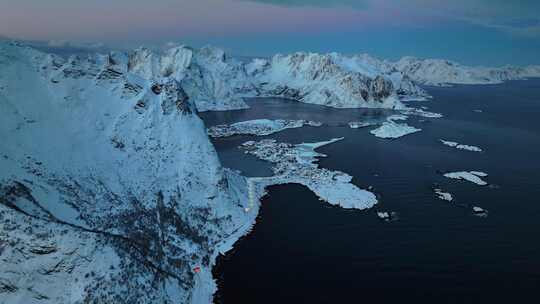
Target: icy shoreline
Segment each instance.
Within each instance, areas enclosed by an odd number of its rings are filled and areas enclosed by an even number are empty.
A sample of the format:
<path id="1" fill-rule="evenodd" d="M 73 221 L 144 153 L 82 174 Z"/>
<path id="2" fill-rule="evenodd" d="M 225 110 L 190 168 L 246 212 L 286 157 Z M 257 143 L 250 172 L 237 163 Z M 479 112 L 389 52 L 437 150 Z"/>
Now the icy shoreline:
<path id="1" fill-rule="evenodd" d="M 266 161 L 273 163 L 274 176 L 259 180 L 266 186 L 281 184 L 297 183 L 306 186 L 318 196 L 320 200 L 348 209 L 366 209 L 374 206 L 377 202 L 375 195 L 369 191 L 363 190 L 351 183 L 353 177 L 340 171 L 333 171 L 319 167 L 317 163 L 317 157 L 326 157 L 326 155 L 316 152 L 315 149 L 341 140 L 344 138 L 336 138 L 328 141 L 315 143 L 306 143 L 295 145 L 284 143 L 279 143 L 274 140 L 248 141 L 241 146 L 246 152 Z"/>
<path id="2" fill-rule="evenodd" d="M 376 125 L 376 123 L 366 122 L 354 121 L 352 121 L 348 123 L 348 125 L 351 129 L 355 129 L 364 128 Z"/>
<path id="3" fill-rule="evenodd" d="M 481 152 L 484 151 L 480 148 L 476 146 L 475 146 L 460 144 L 458 142 L 448 141 L 441 139 L 440 140 L 444 145 L 455 148 L 460 150 L 464 150 L 474 152 Z"/>
<path id="4" fill-rule="evenodd" d="M 450 202 L 454 201 L 453 200 L 453 197 L 451 193 L 447 192 L 444 192 L 442 189 L 438 188 L 434 188 L 433 190 L 439 199 L 444 200 Z"/>
<path id="5" fill-rule="evenodd" d="M 190 303 L 193 304 L 204 304 L 213 303 L 213 298 L 218 289 L 217 286 L 216 279 L 213 277 L 212 270 L 216 264 L 219 254 L 224 255 L 228 252 L 233 249 L 235 244 L 243 237 L 249 234 L 252 230 L 256 223 L 256 219 L 259 213 L 260 207 L 260 200 L 266 193 L 266 189 L 255 183 L 256 178 L 246 178 L 246 182 L 249 186 L 251 182 L 258 189 L 254 191 L 255 197 L 251 197 L 249 192 L 248 195 L 248 207 L 245 208 L 246 217 L 242 219 L 244 223 L 227 237 L 218 243 L 211 255 L 209 266 L 202 268 L 200 272 L 196 274 L 195 283 Z"/>
<path id="6" fill-rule="evenodd" d="M 462 171 L 458 172 L 453 172 L 445 173 L 444 176 L 448 178 L 461 180 L 465 180 L 481 186 L 484 186 L 488 184 L 488 183 L 481 179 L 480 177 L 487 177 L 488 175 L 489 174 L 483 172 L 477 171 Z"/>
<path id="7" fill-rule="evenodd" d="M 208 135 L 214 138 L 227 137 L 235 135 L 251 135 L 264 136 L 273 134 L 287 129 L 298 128 L 305 126 L 320 127 L 322 123 L 313 121 L 301 120 L 287 120 L 279 119 L 275 120 L 265 119 L 255 119 L 257 120 L 252 120 L 235 123 L 228 125 L 219 125 L 208 128 Z"/>
<path id="8" fill-rule="evenodd" d="M 398 138 L 421 131 L 422 130 L 408 125 L 408 124 L 404 123 L 398 123 L 395 121 L 402 120 L 406 120 L 408 117 L 404 115 L 393 115 L 387 118 L 387 119 L 380 127 L 370 131 L 370 133 L 377 137 L 385 139 L 394 139 Z"/>
<path id="9" fill-rule="evenodd" d="M 190 304 L 204 304 L 211 303 L 217 288 L 216 282 L 212 275 L 212 269 L 215 265 L 219 254 L 224 254 L 231 250 L 242 237 L 250 233 L 256 223 L 256 219 L 260 209 L 260 200 L 267 192 L 267 186 L 296 183 L 306 186 L 322 201 L 348 209 L 357 209 L 361 210 L 373 207 L 377 202 L 376 196 L 370 192 L 359 188 L 351 183 L 352 176 L 339 171 L 332 171 L 318 167 L 317 158 L 327 156 L 315 151 L 315 149 L 334 143 L 344 138 L 336 138 L 328 141 L 313 143 L 306 143 L 295 145 L 283 143 L 278 143 L 274 140 L 248 141 L 241 146 L 246 152 L 266 161 L 274 163 L 273 171 L 276 175 L 271 177 L 253 178 L 246 178 L 248 197 L 248 205 L 243 209 L 247 217 L 241 218 L 244 222 L 241 226 L 226 238 L 217 244 L 211 256 L 211 261 L 208 267 L 201 268 L 200 272 L 196 274 L 195 284 Z"/>

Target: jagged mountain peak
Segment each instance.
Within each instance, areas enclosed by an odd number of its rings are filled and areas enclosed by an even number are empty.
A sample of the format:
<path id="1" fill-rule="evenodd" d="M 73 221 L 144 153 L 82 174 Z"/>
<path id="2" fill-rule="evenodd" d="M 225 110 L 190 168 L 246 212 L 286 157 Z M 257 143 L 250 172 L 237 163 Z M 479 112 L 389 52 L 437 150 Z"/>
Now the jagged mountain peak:
<path id="1" fill-rule="evenodd" d="M 336 53 L 323 54 L 302 52 L 297 52 L 289 55 L 277 54 L 269 60 L 263 59 L 255 59 L 246 66 L 247 73 L 255 78 L 254 86 L 258 89 L 259 94 L 273 96 L 282 96 L 310 103 L 339 107 L 361 107 L 402 108 L 400 96 L 414 96 L 418 98 L 423 98 L 428 95 L 420 88 L 389 64 L 367 56 L 346 56 Z"/>

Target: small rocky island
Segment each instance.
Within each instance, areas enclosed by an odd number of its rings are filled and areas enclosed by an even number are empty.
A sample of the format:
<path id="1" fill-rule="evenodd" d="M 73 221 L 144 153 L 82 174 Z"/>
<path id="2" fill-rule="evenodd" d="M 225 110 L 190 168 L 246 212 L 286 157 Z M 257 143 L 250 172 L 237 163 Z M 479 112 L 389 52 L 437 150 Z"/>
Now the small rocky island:
<path id="1" fill-rule="evenodd" d="M 266 139 L 259 141 L 249 141 L 244 143 L 241 147 L 247 153 L 274 164 L 272 169 L 275 175 L 267 178 L 259 178 L 256 180 L 264 186 L 280 184 L 295 183 L 304 185 L 312 191 L 322 200 L 334 205 L 350 209 L 366 209 L 374 206 L 377 202 L 376 196 L 370 192 L 359 188 L 355 185 L 351 183 L 352 176 L 342 172 L 325 169 L 318 166 L 317 161 L 317 157 L 326 157 L 326 155 L 316 152 L 315 149 L 334 143 L 344 138 L 336 138 L 328 141 L 315 143 L 304 143 L 296 145 L 285 143 L 280 143 L 272 139 Z"/>
<path id="2" fill-rule="evenodd" d="M 268 119 L 255 119 L 257 120 L 252 120 L 234 123 L 229 125 L 225 124 L 211 127 L 208 130 L 208 135 L 214 138 L 225 137 L 236 135 L 251 135 L 264 136 L 273 134 L 287 129 L 298 128 L 305 126 L 320 127 L 322 123 L 313 121 L 301 120 L 290 120 L 278 119 L 274 120 Z"/>

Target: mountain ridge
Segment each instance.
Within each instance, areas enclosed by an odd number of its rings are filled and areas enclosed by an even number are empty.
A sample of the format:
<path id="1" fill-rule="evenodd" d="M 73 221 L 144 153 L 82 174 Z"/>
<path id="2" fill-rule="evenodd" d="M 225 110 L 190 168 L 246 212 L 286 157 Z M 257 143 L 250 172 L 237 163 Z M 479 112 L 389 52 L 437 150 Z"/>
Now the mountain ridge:
<path id="1" fill-rule="evenodd" d="M 27 303 L 120 302 L 209 302 L 214 289 L 210 268 L 219 244 L 240 228 L 252 222 L 253 215 L 243 211 L 248 202 L 245 178 L 222 168 L 214 148 L 207 137 L 204 125 L 195 112 L 195 108 L 178 82 L 170 78 L 147 80 L 125 71 L 120 54 L 106 56 L 61 58 L 17 44 L 0 44 L 0 110 L 2 114 L 0 133 L 4 142 L 0 149 L 0 240 L 3 272 L 0 276 L 0 293 L 5 303 L 20 301 Z M 195 276 L 194 267 L 202 268 L 202 274 Z M 194 290 L 200 290 L 196 300 Z"/>

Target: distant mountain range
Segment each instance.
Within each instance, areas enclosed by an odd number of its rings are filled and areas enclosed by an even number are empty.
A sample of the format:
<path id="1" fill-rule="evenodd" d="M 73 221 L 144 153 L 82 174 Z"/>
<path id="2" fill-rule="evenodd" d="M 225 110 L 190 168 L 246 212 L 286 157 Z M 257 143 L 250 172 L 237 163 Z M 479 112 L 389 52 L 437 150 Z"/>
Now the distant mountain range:
<path id="1" fill-rule="evenodd" d="M 473 84 L 495 84 L 510 80 L 518 80 L 536 77 L 540 77 L 540 66 L 530 66 L 524 67 L 508 66 L 497 68 L 464 66 L 451 61 L 439 59 L 420 59 L 412 57 L 404 57 L 394 65 L 397 69 L 404 73 L 418 83 L 430 85 Z"/>

